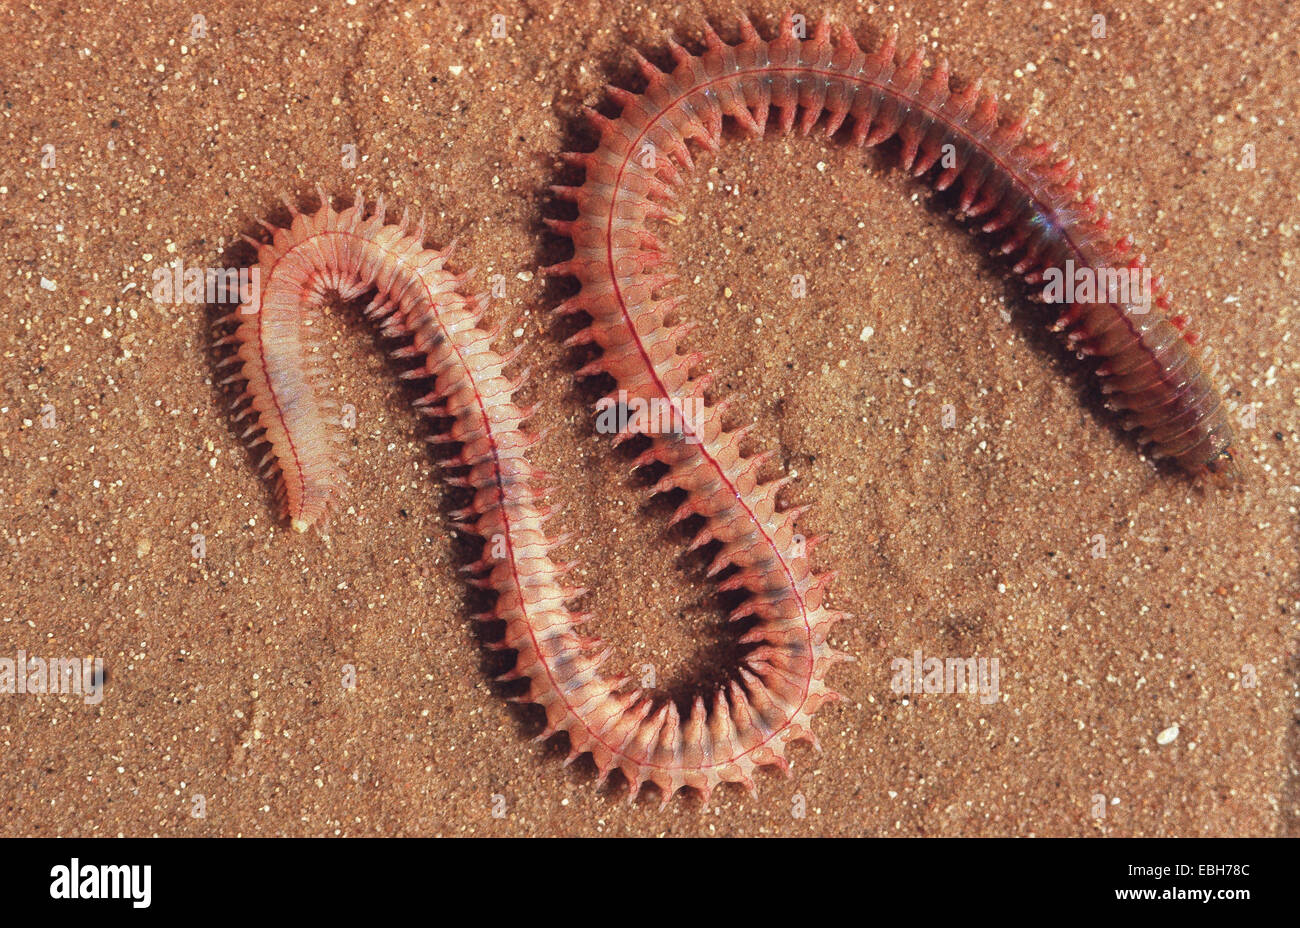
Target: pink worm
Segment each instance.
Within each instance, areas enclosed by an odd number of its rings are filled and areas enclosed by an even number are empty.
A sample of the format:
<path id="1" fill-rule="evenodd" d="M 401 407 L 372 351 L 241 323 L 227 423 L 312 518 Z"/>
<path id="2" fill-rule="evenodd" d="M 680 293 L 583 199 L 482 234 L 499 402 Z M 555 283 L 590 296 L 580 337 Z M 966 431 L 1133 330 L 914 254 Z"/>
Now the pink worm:
<path id="1" fill-rule="evenodd" d="M 669 74 L 640 59 L 648 85 L 642 95 L 610 88 L 623 113 L 615 120 L 592 114 L 601 136 L 596 151 L 565 156 L 587 172 L 582 187 L 555 189 L 579 207 L 576 220 L 548 222 L 574 242 L 574 256 L 549 271 L 578 278 L 582 288 L 555 311 L 587 314 L 592 321 L 569 342 L 597 344 L 603 353 L 578 374 L 610 374 L 618 387 L 602 403 L 657 403 L 672 410 L 670 430 L 636 417 L 616 441 L 646 433 L 651 443 L 636 463 L 666 468 L 652 492 L 686 491 L 673 521 L 698 517 L 692 548 L 712 546 L 711 576 L 725 574 L 718 587 L 747 594 L 730 618 L 754 618 L 736 678 L 685 713 L 602 669 L 613 649 L 576 629 L 588 616 L 571 612 L 567 604 L 584 592 L 565 583 L 550 554 L 563 540 L 546 536 L 542 476 L 523 455 L 536 442 L 512 398 L 524 377 L 510 379 L 480 322 L 487 300 L 462 295 L 464 279 L 445 270 L 446 253 L 423 248 L 424 229 L 385 223 L 382 205 L 367 219 L 363 202 L 337 213 L 324 195 L 317 213 L 300 214 L 258 249 L 264 289 L 229 318 L 238 325 L 230 338 L 252 425 L 245 434 L 271 446 L 264 460 L 296 532 L 323 518 L 344 485 L 331 409 L 319 389 L 320 371 L 306 359 L 311 321 L 329 291 L 349 300 L 374 289 L 366 315 L 412 343 L 397 354 L 422 362 L 404 377 L 433 379 L 433 388 L 416 405 L 453 423 L 430 440 L 460 445 L 442 466 L 457 471 L 447 482 L 473 491 L 473 503 L 452 515 L 457 525 L 486 541 L 471 582 L 497 594 L 493 609 L 474 618 L 506 622 L 500 647 L 517 651 L 516 666 L 502 678 L 529 681 L 521 700 L 540 704 L 548 716 L 543 738 L 566 731 L 572 759 L 590 751 L 601 775 L 621 769 L 633 799 L 647 782 L 659 787 L 664 801 L 688 786 L 708 797 L 721 781 L 754 787 L 753 772 L 762 765 L 788 769 L 785 746 L 814 739 L 810 718 L 823 703 L 839 697 L 824 684 L 827 672 L 846 656 L 828 645 L 830 629 L 845 616 L 822 605 L 830 574 L 813 575 L 809 554 L 815 543 L 795 531 L 803 510 L 778 508 L 778 494 L 789 478 L 762 480 L 768 456 L 743 454 L 744 430 L 725 429 L 722 404 L 707 405 L 708 376 L 691 376 L 703 357 L 679 351 L 688 326 L 665 324 L 680 301 L 660 295 L 672 280 L 665 248 L 649 224 L 669 217 L 680 168 L 691 168 L 690 141 L 716 149 L 725 116 L 759 136 L 776 108 L 781 130 L 809 132 L 824 116 L 827 137 L 850 125 L 855 144 L 875 145 L 898 136 L 903 167 L 945 189 L 960 179 L 959 212 L 998 238 L 1018 273 L 1033 285 L 1069 260 L 1091 270 L 1145 267 L 1127 236 L 1107 245 L 1108 224 L 1067 158 L 1025 140 L 1023 123 L 1002 117 L 978 83 L 952 91 L 946 62 L 924 73 L 920 51 L 899 63 L 893 34 L 868 55 L 843 28 L 834 41 L 824 20 L 809 40 L 797 38 L 788 13 L 776 40 L 765 41 L 742 19 L 740 45 L 728 45 L 708 28 L 706 52 L 697 56 L 671 44 L 677 65 Z M 1116 297 L 1066 306 L 1057 324 L 1076 351 L 1101 357 L 1101 387 L 1155 453 L 1171 457 L 1193 475 L 1235 476 L 1227 415 L 1180 317 L 1167 318 L 1168 294 L 1157 284 L 1154 314 Z"/>

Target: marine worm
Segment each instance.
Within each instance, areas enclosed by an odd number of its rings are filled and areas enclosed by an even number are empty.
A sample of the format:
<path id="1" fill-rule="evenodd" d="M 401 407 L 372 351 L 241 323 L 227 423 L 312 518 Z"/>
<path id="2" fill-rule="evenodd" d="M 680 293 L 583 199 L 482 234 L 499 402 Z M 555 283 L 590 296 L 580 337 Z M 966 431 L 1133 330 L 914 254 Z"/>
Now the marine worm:
<path id="1" fill-rule="evenodd" d="M 995 240 L 1017 275 L 1037 287 L 1055 270 L 1145 269 L 1128 236 L 1117 237 L 1069 158 L 1027 138 L 1022 120 L 1002 116 L 979 82 L 953 82 L 945 61 L 925 69 L 921 50 L 900 59 L 894 32 L 865 52 L 847 29 L 820 22 L 810 39 L 800 38 L 788 13 L 775 40 L 763 40 L 749 20 L 741 20 L 739 44 L 727 44 L 708 26 L 701 55 L 670 42 L 676 65 L 666 72 L 639 57 L 646 84 L 641 94 L 610 87 L 618 118 L 589 113 L 600 135 L 596 150 L 564 156 L 586 172 L 581 186 L 553 188 L 577 207 L 576 219 L 546 221 L 573 242 L 573 256 L 547 270 L 578 279 L 579 291 L 555 309 L 590 319 L 568 343 L 597 345 L 601 353 L 577 375 L 609 374 L 617 387 L 600 404 L 670 409 L 669 419 L 632 417 L 614 441 L 645 434 L 650 442 L 635 464 L 660 468 L 652 493 L 685 491 L 672 522 L 686 521 L 720 589 L 744 595 L 730 618 L 749 621 L 741 664 L 725 687 L 683 709 L 604 669 L 613 649 L 579 629 L 589 617 L 569 607 L 584 591 L 569 585 L 551 555 L 565 539 L 547 535 L 544 478 L 524 455 L 537 442 L 513 398 L 523 379 L 505 374 L 513 359 L 492 350 L 493 334 L 479 326 L 488 301 L 465 293 L 466 279 L 446 269 L 447 253 L 424 247 L 424 228 L 386 221 L 382 203 L 369 215 L 363 201 L 336 212 L 325 193 L 315 213 L 299 213 L 257 248 L 263 287 L 232 316 L 233 380 L 244 382 L 241 417 L 252 418 L 245 438 L 270 446 L 263 461 L 294 530 L 305 531 L 324 517 L 345 486 L 332 415 L 308 352 L 312 320 L 329 292 L 348 300 L 374 292 L 365 315 L 407 344 L 396 353 L 419 363 L 405 377 L 432 382 L 417 407 L 452 424 L 430 439 L 459 449 L 441 463 L 448 483 L 471 491 L 472 502 L 452 515 L 456 525 L 484 540 L 483 555 L 466 569 L 472 584 L 496 593 L 494 607 L 474 619 L 505 622 L 499 648 L 516 651 L 515 665 L 503 678 L 528 681 L 518 700 L 539 704 L 547 715 L 541 738 L 567 733 L 571 760 L 590 752 L 602 780 L 619 769 L 633 799 L 648 782 L 658 787 L 663 802 L 691 787 L 706 800 L 722 781 L 753 787 L 757 767 L 788 768 L 786 746 L 801 740 L 816 744 L 810 718 L 836 695 L 825 682 L 835 662 L 851 659 L 828 643 L 832 626 L 847 616 L 824 605 L 830 573 L 813 573 L 810 556 L 816 541 L 796 531 L 804 508 L 783 508 L 777 497 L 789 478 L 764 479 L 770 456 L 743 451 L 747 429 L 726 429 L 723 403 L 710 403 L 702 355 L 681 349 L 690 323 L 677 322 L 671 260 L 654 224 L 676 217 L 673 197 L 693 163 L 691 144 L 714 151 L 722 142 L 724 118 L 757 137 L 774 121 L 781 131 L 847 136 L 853 145 L 874 146 L 896 138 L 901 167 L 942 191 L 959 182 L 956 213 Z M 1228 417 L 1183 317 L 1168 315 L 1170 296 L 1157 281 L 1150 309 L 1107 288 L 1097 299 L 1067 303 L 1056 324 L 1072 349 L 1097 358 L 1100 387 L 1155 455 L 1170 457 L 1191 475 L 1235 476 Z"/>

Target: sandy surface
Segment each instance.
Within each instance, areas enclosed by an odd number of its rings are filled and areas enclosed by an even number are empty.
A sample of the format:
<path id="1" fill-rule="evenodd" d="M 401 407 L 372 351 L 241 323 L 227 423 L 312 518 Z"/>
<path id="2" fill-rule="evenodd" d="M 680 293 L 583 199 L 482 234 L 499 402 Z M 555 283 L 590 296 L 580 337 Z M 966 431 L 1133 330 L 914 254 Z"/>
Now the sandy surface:
<path id="1" fill-rule="evenodd" d="M 357 187 L 428 212 L 431 241 L 461 240 L 461 264 L 505 279 L 501 345 L 522 342 L 547 438 L 537 457 L 554 473 L 598 630 L 679 697 L 726 676 L 735 656 L 708 583 L 591 422 L 546 311 L 568 292 L 535 272 L 566 252 L 539 220 L 564 214 L 546 188 L 568 175 L 555 153 L 591 143 L 578 109 L 601 101 L 604 82 L 635 82 L 630 45 L 662 60 L 667 33 L 698 43 L 704 17 L 732 19 L 737 4 L 496 3 L 208 3 L 205 38 L 191 37 L 193 4 L 88 2 L 7 4 L 0 137 L 0 271 L 8 297 L 0 318 L 0 657 L 96 655 L 106 662 L 105 697 L 0 695 L 0 833 L 31 835 L 417 835 L 1277 835 L 1297 829 L 1297 326 L 1300 69 L 1296 6 L 1283 2 L 1116 2 L 1103 40 L 1090 36 L 1092 3 L 826 3 L 866 37 L 894 22 L 939 44 L 959 73 L 983 72 L 1049 136 L 1065 139 L 1125 228 L 1137 234 L 1219 356 L 1230 397 L 1257 415 L 1239 440 L 1248 475 L 1242 493 L 1205 493 L 1142 458 L 1100 407 L 1081 367 L 1040 330 L 1033 307 L 929 195 L 872 154 L 806 139 L 739 142 L 703 159 L 683 203 L 691 221 L 669 232 L 721 391 L 798 478 L 788 498 L 812 504 L 810 523 L 829 534 L 818 563 L 841 570 L 832 600 L 857 615 L 834 638 L 859 659 L 833 676 L 848 700 L 818 714 L 823 753 L 795 748 L 793 779 L 763 775 L 757 801 L 742 791 L 628 807 L 620 781 L 597 790 L 590 760 L 562 768 L 563 743 L 534 744 L 539 712 L 510 705 L 490 676 L 504 668 L 469 621 L 442 489 L 402 390 L 350 309 L 329 316 L 333 389 L 356 408 L 351 496 L 325 536 L 294 537 L 279 523 L 214 383 L 208 307 L 154 303 L 151 272 L 177 259 L 201 268 L 241 258 L 236 236 L 319 182 L 340 195 Z M 927 655 L 998 658 L 1001 699 L 894 693 L 891 660 Z M 780 5 L 748 6 L 771 30 Z M 806 275 L 807 297 L 789 298 L 791 275 Z M 493 13 L 505 14 L 506 38 L 491 37 Z"/>

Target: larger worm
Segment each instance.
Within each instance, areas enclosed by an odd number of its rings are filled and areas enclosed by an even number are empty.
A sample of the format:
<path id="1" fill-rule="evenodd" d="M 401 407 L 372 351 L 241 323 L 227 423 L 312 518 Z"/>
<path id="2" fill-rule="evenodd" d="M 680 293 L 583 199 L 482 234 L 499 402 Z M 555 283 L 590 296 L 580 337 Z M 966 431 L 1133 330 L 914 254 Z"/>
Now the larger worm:
<path id="1" fill-rule="evenodd" d="M 1026 139 L 1023 122 L 1001 115 L 978 81 L 954 88 L 945 62 L 927 70 L 919 51 L 900 61 L 893 33 L 867 53 L 843 27 L 834 38 L 825 20 L 804 40 L 787 14 L 776 40 L 763 40 L 748 20 L 742 20 L 740 44 L 729 45 L 706 27 L 706 50 L 697 55 L 671 43 L 677 65 L 668 73 L 641 59 L 646 86 L 641 94 L 610 88 L 622 112 L 616 119 L 591 113 L 601 137 L 595 150 L 565 156 L 586 172 L 582 186 L 555 188 L 578 207 L 576 219 L 548 221 L 573 241 L 574 255 L 548 271 L 577 278 L 581 288 L 556 311 L 590 317 L 570 342 L 598 344 L 601 354 L 578 374 L 610 374 L 617 386 L 603 404 L 659 406 L 671 415 L 630 419 L 618 438 L 648 434 L 649 446 L 636 462 L 663 468 L 652 492 L 685 491 L 673 521 L 692 519 L 694 548 L 708 547 L 720 588 L 745 594 L 731 618 L 752 620 L 741 642 L 748 648 L 731 682 L 684 710 L 603 669 L 613 650 L 577 629 L 586 618 L 568 607 L 581 592 L 566 583 L 551 554 L 560 540 L 546 535 L 542 480 L 524 455 L 536 440 L 523 427 L 528 414 L 512 401 L 519 384 L 479 323 L 486 301 L 464 294 L 465 279 L 446 270 L 446 253 L 424 248 L 423 231 L 367 212 L 362 202 L 337 212 L 327 200 L 257 246 L 263 287 L 230 320 L 249 438 L 270 445 L 265 460 L 293 529 L 303 532 L 322 518 L 341 493 L 343 472 L 331 438 L 330 411 L 304 348 L 316 308 L 330 290 L 348 299 L 374 292 L 367 315 L 410 344 L 399 353 L 420 363 L 406 375 L 433 383 L 418 405 L 452 421 L 435 439 L 460 448 L 442 463 L 452 484 L 470 489 L 473 502 L 453 515 L 458 525 L 484 539 L 483 556 L 468 568 L 476 584 L 496 593 L 495 607 L 476 618 L 505 621 L 500 647 L 518 652 L 508 678 L 528 680 L 522 700 L 540 704 L 548 717 L 542 737 L 567 732 L 571 759 L 590 752 L 601 776 L 620 769 L 634 798 L 646 782 L 657 785 L 665 802 L 684 787 L 708 797 L 721 781 L 753 785 L 757 767 L 787 767 L 786 746 L 799 739 L 814 742 L 810 717 L 835 694 L 824 681 L 834 663 L 848 658 L 829 645 L 829 632 L 845 616 L 822 605 L 830 575 L 812 572 L 809 541 L 796 531 L 802 509 L 782 509 L 777 497 L 787 478 L 763 480 L 767 456 L 743 453 L 744 431 L 725 428 L 721 404 L 709 405 L 701 355 L 680 350 L 688 325 L 665 322 L 677 311 L 668 254 L 653 225 L 673 215 L 674 190 L 692 164 L 690 144 L 716 149 L 727 117 L 756 137 L 775 119 L 780 130 L 846 135 L 857 146 L 897 139 L 901 165 L 941 190 L 960 182 L 956 211 L 998 242 L 1016 273 L 1035 286 L 1060 270 L 1144 269 L 1128 237 L 1116 237 L 1069 159 Z M 1229 478 L 1235 473 L 1227 414 L 1182 318 L 1168 316 L 1169 296 L 1158 283 L 1147 306 L 1107 288 L 1098 299 L 1067 303 L 1056 324 L 1073 349 L 1098 357 L 1101 388 L 1155 453 L 1171 458 L 1191 474 Z"/>

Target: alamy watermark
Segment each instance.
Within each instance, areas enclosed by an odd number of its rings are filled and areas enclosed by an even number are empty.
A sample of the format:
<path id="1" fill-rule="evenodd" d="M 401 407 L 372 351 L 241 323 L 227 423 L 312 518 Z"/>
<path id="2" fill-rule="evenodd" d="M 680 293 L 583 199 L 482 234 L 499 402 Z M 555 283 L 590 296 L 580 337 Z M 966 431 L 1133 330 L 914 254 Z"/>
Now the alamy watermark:
<path id="1" fill-rule="evenodd" d="M 102 658 L 74 658 L 63 657 L 47 659 L 30 655 L 19 649 L 16 658 L 0 657 L 0 695 L 81 695 L 87 705 L 99 705 L 103 696 L 104 675 Z"/>
<path id="2" fill-rule="evenodd" d="M 1152 277 L 1150 267 L 1110 268 L 1076 267 L 1074 260 L 1068 259 L 1064 268 L 1050 267 L 1043 271 L 1043 299 L 1049 303 L 1083 303 L 1096 304 L 1119 303 L 1129 306 L 1138 314 L 1149 312 L 1152 302 Z"/>
<path id="3" fill-rule="evenodd" d="M 148 908 L 151 903 L 151 865 L 101 865 L 83 864 L 74 856 L 67 865 L 56 865 L 51 870 L 50 898 L 59 900 L 114 899 L 129 900 L 135 909 Z"/>
<path id="4" fill-rule="evenodd" d="M 150 292 L 154 301 L 163 304 L 176 304 L 211 305 L 236 304 L 248 306 L 260 305 L 260 281 L 260 268 L 256 266 L 235 268 L 201 267 L 187 266 L 179 259 L 166 266 L 152 270 L 153 285 Z"/>
<path id="5" fill-rule="evenodd" d="M 619 390 L 617 399 L 606 397 L 597 402 L 596 431 L 602 434 L 643 434 L 680 435 L 686 443 L 697 444 L 701 442 L 700 431 L 705 411 L 705 403 L 703 397 L 689 397 L 674 399 L 629 397 L 625 390 Z"/>
<path id="6" fill-rule="evenodd" d="M 953 657 L 926 657 L 918 648 L 910 658 L 904 657 L 894 658 L 891 663 L 893 674 L 891 688 L 897 694 L 941 694 L 978 693 L 980 703 L 986 705 L 996 704 L 1000 697 L 1000 658 L 974 657 L 967 658 Z"/>

